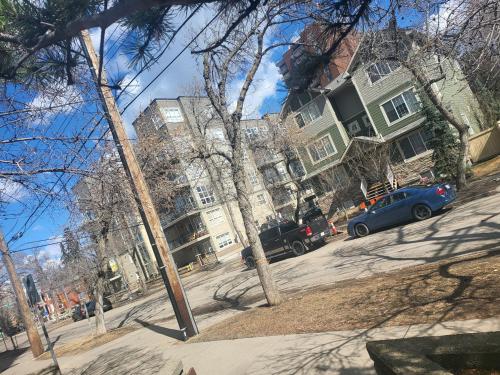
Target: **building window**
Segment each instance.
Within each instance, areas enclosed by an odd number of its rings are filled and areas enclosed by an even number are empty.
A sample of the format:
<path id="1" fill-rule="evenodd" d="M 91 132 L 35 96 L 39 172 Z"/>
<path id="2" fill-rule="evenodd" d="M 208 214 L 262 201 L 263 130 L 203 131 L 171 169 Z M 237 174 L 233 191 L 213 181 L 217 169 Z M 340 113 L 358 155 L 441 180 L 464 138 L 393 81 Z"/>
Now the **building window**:
<path id="1" fill-rule="evenodd" d="M 288 66 L 283 60 L 279 66 L 280 72 L 284 77 L 289 71 Z"/>
<path id="2" fill-rule="evenodd" d="M 276 165 L 276 169 L 279 176 L 283 177 L 287 176 L 287 172 L 285 167 L 282 163 Z"/>
<path id="3" fill-rule="evenodd" d="M 350 135 L 355 135 L 360 132 L 361 132 L 361 128 L 359 125 L 358 121 L 354 121 L 348 124 L 347 125 Z"/>
<path id="4" fill-rule="evenodd" d="M 404 158 L 405 159 L 409 159 L 425 152 L 431 150 L 430 143 L 432 136 L 430 132 L 422 130 L 418 130 L 413 132 L 408 135 L 397 140 L 396 143 L 398 144 Z M 397 154 L 397 149 L 393 149 L 391 157 L 393 161 L 397 161 L 401 158 Z"/>
<path id="5" fill-rule="evenodd" d="M 254 185 L 258 185 L 259 183 L 256 171 L 253 169 L 252 169 L 248 171 L 248 178 L 251 184 Z"/>
<path id="6" fill-rule="evenodd" d="M 212 224 L 220 224 L 224 222 L 224 217 L 221 209 L 219 208 L 212 210 L 206 212 L 207 218 L 209 223 Z"/>
<path id="7" fill-rule="evenodd" d="M 164 125 L 164 123 L 160 116 L 156 113 L 153 113 L 150 117 L 151 120 L 155 128 L 158 130 Z"/>
<path id="8" fill-rule="evenodd" d="M 387 76 L 395 70 L 401 66 L 398 62 L 390 61 L 382 61 L 373 64 L 367 68 L 367 72 L 369 76 L 370 80 L 372 84 Z"/>
<path id="9" fill-rule="evenodd" d="M 183 122 L 183 117 L 181 112 L 179 108 L 162 108 L 164 114 L 168 122 L 172 123 L 176 123 Z"/>
<path id="10" fill-rule="evenodd" d="M 257 203 L 260 205 L 262 205 L 266 203 L 266 200 L 264 194 L 262 193 L 263 194 L 258 194 L 257 197 Z"/>
<path id="11" fill-rule="evenodd" d="M 232 244 L 233 242 L 233 241 L 230 236 L 229 232 L 226 232 L 226 233 L 216 236 L 216 239 L 218 243 L 219 248 L 221 248 L 221 249 Z"/>
<path id="12" fill-rule="evenodd" d="M 196 190 L 199 196 L 200 200 L 203 205 L 207 205 L 215 202 L 216 200 L 214 195 L 212 191 L 208 190 L 206 186 L 198 186 L 197 185 Z"/>
<path id="13" fill-rule="evenodd" d="M 316 163 L 336 153 L 337 152 L 329 136 L 328 135 L 321 138 L 312 144 L 308 146 L 309 153 L 313 162 Z"/>
<path id="14" fill-rule="evenodd" d="M 321 114 L 317 105 L 315 102 L 312 102 L 302 108 L 299 114 L 298 113 L 295 117 L 298 126 L 301 128 L 315 120 L 320 117 L 321 117 Z"/>
<path id="15" fill-rule="evenodd" d="M 250 128 L 246 128 L 245 131 L 246 134 L 249 139 L 254 139 L 258 137 L 259 133 L 259 129 L 257 127 L 254 127 Z"/>
<path id="16" fill-rule="evenodd" d="M 419 111 L 421 107 L 420 103 L 413 89 L 409 89 L 385 103 L 381 105 L 390 124 L 410 115 Z"/>

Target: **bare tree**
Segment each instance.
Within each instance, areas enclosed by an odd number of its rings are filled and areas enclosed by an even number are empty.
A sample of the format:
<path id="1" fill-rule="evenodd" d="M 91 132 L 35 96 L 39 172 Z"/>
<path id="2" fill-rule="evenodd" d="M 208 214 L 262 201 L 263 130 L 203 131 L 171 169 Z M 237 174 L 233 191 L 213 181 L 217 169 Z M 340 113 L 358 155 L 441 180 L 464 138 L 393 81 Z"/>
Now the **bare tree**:
<path id="1" fill-rule="evenodd" d="M 95 244 L 95 249 L 97 264 L 97 274 L 94 295 L 96 306 L 95 310 L 97 335 L 107 333 L 104 319 L 103 300 L 106 278 L 109 266 L 110 254 L 115 256 L 114 249 L 110 244 L 110 232 L 116 229 L 116 224 L 123 214 L 132 210 L 131 204 L 132 198 L 122 182 L 125 178 L 120 163 L 115 159 L 113 151 L 108 149 L 96 165 L 93 174 L 80 181 L 74 190 L 77 197 L 79 210 L 84 214 L 85 218 L 82 225 L 82 230 L 88 233 Z"/>
<path id="2" fill-rule="evenodd" d="M 348 202 L 352 202 L 356 196 L 355 192 L 359 191 L 359 180 L 353 176 L 349 176 L 345 171 L 344 167 L 338 167 L 336 168 L 331 168 L 319 174 L 319 180 L 320 186 L 318 187 L 324 191 L 326 196 L 323 200 L 327 199 L 328 213 L 328 217 L 335 215 L 336 212 L 341 211 L 344 216 L 344 220 L 347 222 L 349 218 Z"/>
<path id="3" fill-rule="evenodd" d="M 246 181 L 244 157 L 245 141 L 241 123 L 245 101 L 249 90 L 264 56 L 278 45 L 265 45 L 265 36 L 270 34 L 275 26 L 283 22 L 283 16 L 287 9 L 286 3 L 270 1 L 263 5 L 259 5 L 257 11 L 247 18 L 244 25 L 240 24 L 223 43 L 219 43 L 220 37 L 227 31 L 227 26 L 237 14 L 228 14 L 228 23 L 222 24 L 220 28 L 211 29 L 206 46 L 208 50 L 203 57 L 203 73 L 205 90 L 216 113 L 223 125 L 226 138 L 230 146 L 228 152 L 218 152 L 227 162 L 230 167 L 233 181 L 236 191 L 236 196 L 243 220 L 244 227 L 255 259 L 257 271 L 267 300 L 270 305 L 277 305 L 282 301 L 276 285 L 272 277 L 258 234 L 249 198 L 250 194 Z M 228 85 L 239 73 L 244 79 L 234 104 L 230 102 Z"/>
<path id="4" fill-rule="evenodd" d="M 269 174 L 276 176 L 277 182 L 281 182 L 282 177 L 279 168 L 284 166 L 287 174 L 286 184 L 286 190 L 294 197 L 293 212 L 294 221 L 298 222 L 301 208 L 303 185 L 302 178 L 305 173 L 302 166 L 299 156 L 299 150 L 305 147 L 309 139 L 307 135 L 298 127 L 294 121 L 288 120 L 284 120 L 276 114 L 265 115 L 265 119 L 267 126 L 267 132 L 255 137 L 250 140 L 250 145 L 257 160 L 265 161 L 260 168 L 264 175 Z M 272 197 L 283 193 L 283 183 L 274 184 L 273 181 L 268 181 L 268 190 Z"/>

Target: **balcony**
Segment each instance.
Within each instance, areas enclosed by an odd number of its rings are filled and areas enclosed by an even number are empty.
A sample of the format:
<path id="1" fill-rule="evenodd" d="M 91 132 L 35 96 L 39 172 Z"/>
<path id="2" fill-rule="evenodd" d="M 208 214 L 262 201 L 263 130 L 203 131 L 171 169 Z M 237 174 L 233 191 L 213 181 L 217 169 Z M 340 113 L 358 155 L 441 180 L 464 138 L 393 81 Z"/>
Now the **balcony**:
<path id="1" fill-rule="evenodd" d="M 204 228 L 197 230 L 199 231 L 184 234 L 174 239 L 168 241 L 169 246 L 172 251 L 176 251 L 180 250 L 206 238 L 208 238 L 209 234 L 208 230 Z"/>
<path id="2" fill-rule="evenodd" d="M 275 175 L 273 176 L 264 176 L 264 181 L 266 186 L 269 187 L 274 187 L 291 182 L 291 178 L 287 175 Z"/>
<path id="3" fill-rule="evenodd" d="M 182 204 L 175 207 L 169 211 L 163 216 L 161 221 L 162 227 L 169 227 L 173 225 L 177 222 L 188 216 L 197 212 L 201 207 L 194 201 L 188 201 Z"/>

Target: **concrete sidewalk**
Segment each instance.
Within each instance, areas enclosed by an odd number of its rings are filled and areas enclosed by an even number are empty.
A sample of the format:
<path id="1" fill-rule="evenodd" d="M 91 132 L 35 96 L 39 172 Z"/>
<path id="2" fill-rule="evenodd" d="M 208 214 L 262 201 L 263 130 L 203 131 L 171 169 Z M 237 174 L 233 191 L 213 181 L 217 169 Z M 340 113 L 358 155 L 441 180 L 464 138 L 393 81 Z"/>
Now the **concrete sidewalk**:
<path id="1" fill-rule="evenodd" d="M 273 374 L 374 374 L 371 361 L 365 349 L 366 342 L 371 340 L 392 339 L 408 337 L 496 331 L 500 330 L 500 316 L 499 318 L 481 319 L 399 327 L 390 327 L 367 330 L 342 331 L 312 334 L 301 334 L 218 341 L 201 343 L 184 343 L 175 339 L 176 332 L 170 324 L 153 325 L 143 328 L 104 345 L 76 356 L 61 357 L 59 361 L 64 374 L 150 374 L 161 373 L 166 363 L 176 363 L 181 359 L 185 368 L 194 367 L 199 375 Z M 16 360 L 3 374 L 7 375 L 36 373 L 51 365 L 49 360 L 37 361 L 32 359 L 28 351 Z"/>

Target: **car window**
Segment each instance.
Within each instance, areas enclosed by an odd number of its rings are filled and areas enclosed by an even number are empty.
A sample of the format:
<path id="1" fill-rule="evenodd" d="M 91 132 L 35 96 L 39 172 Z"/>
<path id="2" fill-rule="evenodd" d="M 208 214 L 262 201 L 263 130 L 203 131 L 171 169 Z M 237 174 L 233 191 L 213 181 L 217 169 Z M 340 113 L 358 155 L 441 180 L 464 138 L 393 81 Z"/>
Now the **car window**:
<path id="1" fill-rule="evenodd" d="M 377 201 L 372 207 L 371 209 L 372 211 L 375 210 L 388 206 L 391 202 L 391 197 L 389 196 L 385 196 Z"/>
<path id="2" fill-rule="evenodd" d="M 298 226 L 295 222 L 290 222 L 292 221 L 285 223 L 281 224 L 281 232 L 284 233 L 288 232 L 299 227 Z"/>
<path id="3" fill-rule="evenodd" d="M 263 232 L 259 235 L 262 241 L 268 241 L 271 239 L 279 236 L 279 228 L 277 227 L 273 227 Z"/>
<path id="4" fill-rule="evenodd" d="M 393 202 L 398 202 L 403 200 L 406 199 L 407 195 L 406 192 L 397 192 L 399 193 L 394 193 L 392 196 Z"/>

